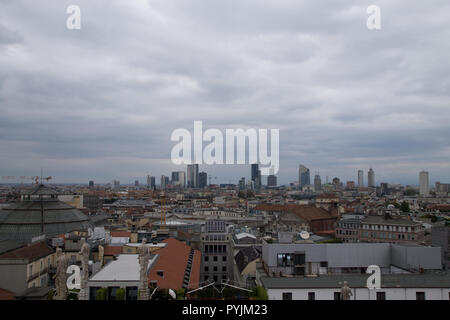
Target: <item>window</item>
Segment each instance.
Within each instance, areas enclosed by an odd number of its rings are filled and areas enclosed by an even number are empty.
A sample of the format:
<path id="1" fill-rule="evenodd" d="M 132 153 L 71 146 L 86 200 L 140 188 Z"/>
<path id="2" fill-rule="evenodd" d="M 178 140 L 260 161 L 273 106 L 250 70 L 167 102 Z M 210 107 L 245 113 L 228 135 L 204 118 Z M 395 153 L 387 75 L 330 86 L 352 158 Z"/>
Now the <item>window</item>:
<path id="1" fill-rule="evenodd" d="M 164 277 L 164 272 L 162 270 L 158 270 L 157 273 L 158 276 L 163 277 Z"/>
<path id="2" fill-rule="evenodd" d="M 218 261 L 218 257 L 216 256 L 214 256 L 213 259 L 214 262 L 217 262 Z"/>
<path id="3" fill-rule="evenodd" d="M 222 258 L 223 262 L 227 261 L 227 257 L 225 256 L 223 256 L 223 260 Z"/>
<path id="4" fill-rule="evenodd" d="M 216 282 L 218 281 L 218 277 L 215 275 L 213 278 L 215 283 Z"/>
<path id="5" fill-rule="evenodd" d="M 320 262 L 320 267 L 325 268 L 329 267 L 328 266 L 328 262 L 327 261 L 324 261 Z"/>
<path id="6" fill-rule="evenodd" d="M 425 300 L 425 292 L 416 292 L 416 300 Z"/>
<path id="7" fill-rule="evenodd" d="M 209 267 L 207 266 L 205 266 L 204 269 L 205 272 L 208 272 L 209 271 Z"/>
<path id="8" fill-rule="evenodd" d="M 138 296 L 138 287 L 126 287 L 126 300 L 137 300 Z"/>
<path id="9" fill-rule="evenodd" d="M 340 292 L 334 292 L 334 300 L 341 300 L 341 296 Z"/>
<path id="10" fill-rule="evenodd" d="M 379 300 L 386 300 L 386 293 L 384 292 L 377 292 L 376 295 L 376 299 Z"/>
<path id="11" fill-rule="evenodd" d="M 213 269 L 214 272 L 217 272 L 218 270 L 217 266 L 214 266 Z"/>
<path id="12" fill-rule="evenodd" d="M 283 292 L 282 295 L 282 300 L 292 300 L 292 293 L 290 292 Z"/>
<path id="13" fill-rule="evenodd" d="M 226 272 L 227 270 L 226 266 L 223 266 L 222 269 L 223 272 Z"/>
<path id="14" fill-rule="evenodd" d="M 277 262 L 278 266 L 285 267 L 292 266 L 293 264 L 293 260 L 291 254 L 278 254 L 277 257 Z"/>
<path id="15" fill-rule="evenodd" d="M 120 287 L 108 287 L 108 300 L 115 300 L 117 291 Z"/>
<path id="16" fill-rule="evenodd" d="M 209 256 L 205 256 L 204 259 L 205 262 L 208 262 L 209 260 Z"/>
<path id="17" fill-rule="evenodd" d="M 308 292 L 308 300 L 315 300 L 315 292 Z"/>

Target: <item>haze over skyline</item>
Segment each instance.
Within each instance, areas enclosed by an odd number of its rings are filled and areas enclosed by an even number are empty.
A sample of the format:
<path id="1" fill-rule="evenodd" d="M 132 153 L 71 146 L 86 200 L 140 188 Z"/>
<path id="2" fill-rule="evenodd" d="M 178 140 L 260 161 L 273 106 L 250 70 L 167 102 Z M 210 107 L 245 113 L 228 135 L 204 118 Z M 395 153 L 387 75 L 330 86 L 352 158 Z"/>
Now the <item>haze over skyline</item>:
<path id="1" fill-rule="evenodd" d="M 202 120 L 206 129 L 249 128 L 280 129 L 280 167 L 277 184 L 286 184 L 298 180 L 298 165 L 303 164 L 309 168 L 312 179 L 318 170 L 324 183 L 326 177 L 357 181 L 357 169 L 363 169 L 365 183 L 370 166 L 375 170 L 375 181 L 418 185 L 420 171 L 425 168 L 430 174 L 430 187 L 437 181 L 450 183 L 450 60 L 450 38 L 449 1 L 441 0 L 413 3 L 409 1 L 377 1 L 382 13 L 382 30 L 371 31 L 366 28 L 366 9 L 373 2 L 356 0 L 328 1 L 269 0 L 262 7 L 259 1 L 129 0 L 76 0 L 82 11 L 82 30 L 66 29 L 66 9 L 73 1 L 27 0 L 3 0 L 0 6 L 0 176 L 29 176 L 41 174 L 55 176 L 54 183 L 111 182 L 114 178 L 128 185 L 138 179 L 144 184 L 147 173 L 157 177 L 186 169 L 186 165 L 176 166 L 171 163 L 170 154 L 175 143 L 170 140 L 171 132 L 179 127 L 192 131 L 194 120 Z M 199 169 L 214 177 L 212 183 L 238 183 L 238 179 L 251 176 L 249 165 L 201 165 Z"/>

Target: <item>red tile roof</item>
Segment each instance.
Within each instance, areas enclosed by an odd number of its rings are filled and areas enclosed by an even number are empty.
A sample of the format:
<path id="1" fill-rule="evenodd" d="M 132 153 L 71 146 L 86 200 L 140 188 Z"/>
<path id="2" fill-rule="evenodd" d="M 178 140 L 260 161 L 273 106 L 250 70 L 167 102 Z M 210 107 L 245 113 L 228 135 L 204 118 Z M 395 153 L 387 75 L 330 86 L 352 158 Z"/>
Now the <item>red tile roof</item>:
<path id="1" fill-rule="evenodd" d="M 34 243 L 28 245 L 6 253 L 0 255 L 0 259 L 27 259 L 31 262 L 45 257 L 54 253 L 55 251 L 50 247 L 49 247 L 45 241 L 42 241 Z"/>
<path id="2" fill-rule="evenodd" d="M 14 293 L 4 289 L 0 288 L 0 300 L 15 300 L 15 295 Z"/>
<path id="3" fill-rule="evenodd" d="M 179 239 L 185 240 L 190 239 L 194 236 L 193 235 L 187 232 L 182 231 L 178 231 L 177 235 Z"/>
<path id="4" fill-rule="evenodd" d="M 309 205 L 305 205 L 289 204 L 281 205 L 275 204 L 273 205 L 263 204 L 255 206 L 255 210 L 265 211 L 270 212 L 290 212 L 307 221 L 320 220 L 324 219 L 328 219 L 337 217 L 324 209 Z"/>
<path id="5" fill-rule="evenodd" d="M 118 255 L 122 253 L 122 246 L 109 246 L 109 245 L 104 247 L 104 254 L 105 256 L 109 256 Z"/>
<path id="6" fill-rule="evenodd" d="M 184 276 L 191 248 L 191 247 L 173 238 L 169 238 L 162 242 L 169 244 L 165 247 L 157 250 L 153 254 L 159 254 L 159 257 L 155 265 L 153 266 L 149 275 L 149 281 L 157 281 L 157 286 L 160 288 L 164 288 L 176 290 L 181 288 L 183 285 Z M 200 269 L 201 255 L 200 251 L 194 249 L 194 254 L 189 284 L 189 288 L 197 288 L 200 281 Z M 161 271 L 164 273 L 162 277 L 157 273 Z"/>

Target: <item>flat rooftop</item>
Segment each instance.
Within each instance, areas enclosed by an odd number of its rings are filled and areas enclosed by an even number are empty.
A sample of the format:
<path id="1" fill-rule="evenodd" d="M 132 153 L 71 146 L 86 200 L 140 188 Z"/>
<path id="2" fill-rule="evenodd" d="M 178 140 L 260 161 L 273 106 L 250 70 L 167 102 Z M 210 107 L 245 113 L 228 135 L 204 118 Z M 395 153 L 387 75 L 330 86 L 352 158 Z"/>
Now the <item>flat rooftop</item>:
<path id="1" fill-rule="evenodd" d="M 315 277 L 262 277 L 261 281 L 266 289 L 286 289 L 341 288 L 345 280 L 350 288 L 365 288 L 369 274 L 340 274 L 338 275 L 323 275 Z M 381 274 L 381 288 L 450 288 L 450 274 L 446 273 L 428 273 L 424 274 Z"/>
<path id="2" fill-rule="evenodd" d="M 117 259 L 112 261 L 105 266 L 97 273 L 90 278 L 88 282 L 103 281 L 107 282 L 116 281 L 139 281 L 140 273 L 140 268 L 138 259 L 139 255 L 137 254 L 120 254 Z M 148 266 L 148 270 L 152 267 L 157 260 L 159 255 L 150 255 L 150 258 Z"/>

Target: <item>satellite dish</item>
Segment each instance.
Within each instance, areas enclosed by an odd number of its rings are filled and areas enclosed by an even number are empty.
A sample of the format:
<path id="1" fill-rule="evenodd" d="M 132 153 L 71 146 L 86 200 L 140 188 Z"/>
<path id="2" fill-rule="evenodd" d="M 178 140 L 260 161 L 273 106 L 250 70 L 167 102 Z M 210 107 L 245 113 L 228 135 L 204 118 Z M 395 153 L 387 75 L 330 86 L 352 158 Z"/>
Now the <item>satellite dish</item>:
<path id="1" fill-rule="evenodd" d="M 304 230 L 300 232 L 300 237 L 305 240 L 309 239 L 310 236 L 309 232 L 308 232 Z"/>
<path id="2" fill-rule="evenodd" d="M 169 294 L 175 301 L 176 299 L 176 293 L 173 291 L 175 290 L 169 289 Z"/>

